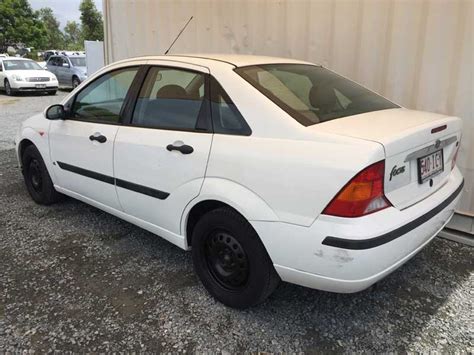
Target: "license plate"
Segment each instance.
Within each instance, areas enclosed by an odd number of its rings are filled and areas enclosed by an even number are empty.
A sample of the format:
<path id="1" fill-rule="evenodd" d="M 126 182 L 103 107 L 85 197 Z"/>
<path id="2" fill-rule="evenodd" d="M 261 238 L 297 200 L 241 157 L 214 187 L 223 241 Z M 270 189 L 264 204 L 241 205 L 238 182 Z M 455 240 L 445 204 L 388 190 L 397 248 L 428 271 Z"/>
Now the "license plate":
<path id="1" fill-rule="evenodd" d="M 418 179 L 420 184 L 434 176 L 442 172 L 444 169 L 443 150 L 439 150 L 435 152 L 420 158 L 418 158 Z"/>
<path id="2" fill-rule="evenodd" d="M 45 88 L 46 86 L 46 84 L 35 84 L 35 87 L 38 88 Z"/>

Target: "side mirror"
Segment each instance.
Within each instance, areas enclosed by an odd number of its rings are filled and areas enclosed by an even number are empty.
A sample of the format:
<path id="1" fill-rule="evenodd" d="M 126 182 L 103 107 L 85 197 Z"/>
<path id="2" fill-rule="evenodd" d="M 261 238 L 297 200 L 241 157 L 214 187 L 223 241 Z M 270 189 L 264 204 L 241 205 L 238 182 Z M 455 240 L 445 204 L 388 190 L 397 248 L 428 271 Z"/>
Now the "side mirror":
<path id="1" fill-rule="evenodd" d="M 50 120 L 66 119 L 65 118 L 65 113 L 64 106 L 60 104 L 55 104 L 48 107 L 45 112 L 45 117 Z"/>
<path id="2" fill-rule="evenodd" d="M 61 66 L 65 67 L 69 67 L 69 64 L 67 63 L 63 63 L 63 65 Z"/>

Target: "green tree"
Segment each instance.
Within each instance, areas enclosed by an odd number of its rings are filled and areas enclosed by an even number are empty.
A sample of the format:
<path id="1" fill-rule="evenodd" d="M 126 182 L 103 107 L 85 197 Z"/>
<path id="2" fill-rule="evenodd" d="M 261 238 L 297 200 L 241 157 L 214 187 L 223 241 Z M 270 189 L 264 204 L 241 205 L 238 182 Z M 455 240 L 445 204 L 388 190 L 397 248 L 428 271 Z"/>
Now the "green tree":
<path id="1" fill-rule="evenodd" d="M 46 30 L 47 38 L 45 45 L 46 45 L 46 48 L 59 49 L 63 47 L 64 43 L 64 36 L 59 27 L 59 22 L 56 18 L 54 14 L 52 9 L 48 7 L 45 7 L 38 10 L 38 14 L 39 18 L 42 22 Z"/>
<path id="2" fill-rule="evenodd" d="M 68 50 L 83 50 L 83 44 L 81 31 L 80 26 L 76 21 L 68 21 L 65 27 L 64 28 L 65 36 L 65 40 L 66 46 Z"/>
<path id="3" fill-rule="evenodd" d="M 27 47 L 42 48 L 45 44 L 47 37 L 45 26 L 41 22 L 38 17 L 38 13 L 33 11 L 27 0 L 0 0 L 0 51 L 4 51 L 6 46 L 10 45 L 14 46 L 21 43 Z"/>
<path id="4" fill-rule="evenodd" d="M 103 22 L 101 13 L 97 9 L 93 1 L 91 0 L 82 0 L 79 7 L 81 14 L 80 18 L 82 27 L 82 36 L 83 40 L 98 40 L 102 41 L 104 36 L 103 29 Z"/>

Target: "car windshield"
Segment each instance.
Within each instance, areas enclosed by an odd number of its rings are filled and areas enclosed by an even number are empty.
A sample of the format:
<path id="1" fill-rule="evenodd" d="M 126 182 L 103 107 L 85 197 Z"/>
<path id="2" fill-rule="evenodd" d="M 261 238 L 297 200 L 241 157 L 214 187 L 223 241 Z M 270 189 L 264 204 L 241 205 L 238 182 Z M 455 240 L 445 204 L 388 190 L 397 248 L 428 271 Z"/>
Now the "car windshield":
<path id="1" fill-rule="evenodd" d="M 3 60 L 3 62 L 5 70 L 42 70 L 43 68 L 35 62 L 30 60 Z"/>
<path id="2" fill-rule="evenodd" d="M 84 57 L 71 57 L 69 58 L 73 66 L 78 67 L 85 67 L 86 65 L 86 61 Z"/>
<path id="3" fill-rule="evenodd" d="M 298 64 L 270 64 L 268 65 L 248 66 L 235 69 L 236 72 L 271 100 L 304 126 L 308 126 L 335 119 L 362 113 L 400 107 L 395 104 L 371 91 L 327 69 L 318 66 Z"/>

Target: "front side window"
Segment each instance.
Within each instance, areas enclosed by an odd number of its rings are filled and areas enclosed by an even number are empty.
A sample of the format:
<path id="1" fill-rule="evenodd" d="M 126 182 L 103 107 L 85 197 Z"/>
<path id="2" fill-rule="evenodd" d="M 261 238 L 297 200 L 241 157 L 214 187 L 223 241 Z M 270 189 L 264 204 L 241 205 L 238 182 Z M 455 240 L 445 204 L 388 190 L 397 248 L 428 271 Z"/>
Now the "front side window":
<path id="1" fill-rule="evenodd" d="M 60 64 L 60 57 L 50 57 L 48 64 L 54 66 L 59 66 Z"/>
<path id="2" fill-rule="evenodd" d="M 103 75 L 91 83 L 85 88 L 78 93 L 74 102 L 71 112 L 71 118 L 80 120 L 96 122 L 111 123 L 117 123 L 120 119 L 120 113 L 128 91 L 138 70 L 138 67 L 130 67 L 113 71 Z"/>
<path id="3" fill-rule="evenodd" d="M 5 69 L 6 70 L 43 70 L 43 68 L 35 62 L 31 60 L 5 60 L 3 61 Z"/>
<path id="4" fill-rule="evenodd" d="M 273 64 L 267 65 L 252 66 L 237 68 L 235 71 L 266 96 L 304 126 L 308 126 L 335 119 L 362 113 L 399 107 L 399 106 L 363 87 L 322 67 L 298 64 Z"/>
<path id="5" fill-rule="evenodd" d="M 190 130 L 196 129 L 200 113 L 203 106 L 205 91 L 205 74 L 176 68 L 152 67 L 148 73 L 139 94 L 132 119 L 132 124 L 140 127 L 161 128 L 167 129 Z"/>

